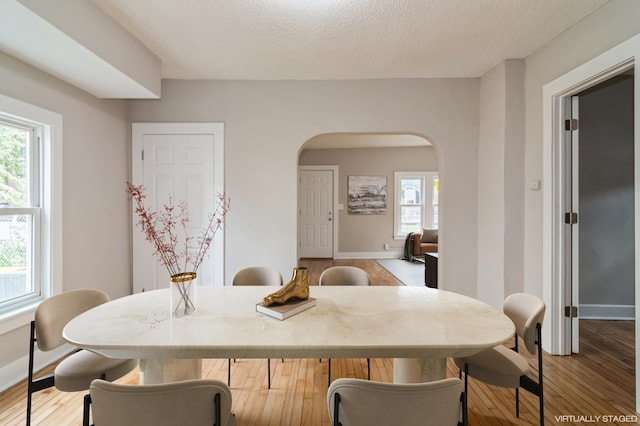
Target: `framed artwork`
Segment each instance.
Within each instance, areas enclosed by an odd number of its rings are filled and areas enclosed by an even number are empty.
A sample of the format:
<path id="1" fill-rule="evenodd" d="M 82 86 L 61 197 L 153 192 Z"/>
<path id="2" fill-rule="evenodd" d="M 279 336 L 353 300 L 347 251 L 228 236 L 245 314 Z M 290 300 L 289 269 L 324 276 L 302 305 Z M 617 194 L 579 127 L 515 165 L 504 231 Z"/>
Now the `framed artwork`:
<path id="1" fill-rule="evenodd" d="M 348 176 L 348 214 L 360 215 L 373 214 L 386 214 L 387 196 L 387 176 Z"/>

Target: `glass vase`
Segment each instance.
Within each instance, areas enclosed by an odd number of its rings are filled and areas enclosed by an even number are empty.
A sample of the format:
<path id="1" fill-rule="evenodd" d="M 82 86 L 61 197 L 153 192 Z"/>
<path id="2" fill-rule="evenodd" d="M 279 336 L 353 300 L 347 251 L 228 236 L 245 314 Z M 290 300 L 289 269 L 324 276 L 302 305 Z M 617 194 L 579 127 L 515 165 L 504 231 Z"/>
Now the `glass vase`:
<path id="1" fill-rule="evenodd" d="M 170 277 L 170 310 L 172 317 L 182 317 L 194 314 L 197 309 L 197 275 L 193 272 L 185 272 L 181 273 L 175 274 Z"/>

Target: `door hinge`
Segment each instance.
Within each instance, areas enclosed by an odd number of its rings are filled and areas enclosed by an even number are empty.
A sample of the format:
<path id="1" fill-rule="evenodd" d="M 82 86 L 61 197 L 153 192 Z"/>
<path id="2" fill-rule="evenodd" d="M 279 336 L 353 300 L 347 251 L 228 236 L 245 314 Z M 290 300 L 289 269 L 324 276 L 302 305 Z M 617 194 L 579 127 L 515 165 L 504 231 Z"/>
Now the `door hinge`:
<path id="1" fill-rule="evenodd" d="M 573 131 L 578 129 L 578 119 L 568 119 L 566 120 L 565 121 L 565 130 L 568 131 Z"/>
<path id="2" fill-rule="evenodd" d="M 565 223 L 568 224 L 577 224 L 578 222 L 578 214 L 575 212 L 569 212 L 565 213 Z"/>
<path id="3" fill-rule="evenodd" d="M 572 318 L 577 318 L 578 316 L 578 307 L 574 306 L 565 306 L 565 317 Z"/>
<path id="4" fill-rule="evenodd" d="M 142 150 L 141 153 L 141 160 L 144 161 L 144 150 Z"/>

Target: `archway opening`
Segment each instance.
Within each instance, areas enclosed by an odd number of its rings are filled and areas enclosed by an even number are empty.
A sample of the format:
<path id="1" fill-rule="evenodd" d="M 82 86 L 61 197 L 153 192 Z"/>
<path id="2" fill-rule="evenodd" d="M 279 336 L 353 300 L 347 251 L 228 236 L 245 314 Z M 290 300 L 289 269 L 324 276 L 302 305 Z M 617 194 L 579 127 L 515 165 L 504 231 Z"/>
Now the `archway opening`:
<path id="1" fill-rule="evenodd" d="M 298 159 L 299 180 L 298 199 L 298 258 L 373 259 L 403 257 L 408 229 L 421 232 L 425 228 L 438 228 L 439 153 L 435 146 L 424 136 L 410 133 L 324 133 L 312 137 L 301 146 Z M 421 183 L 412 189 L 405 188 L 405 196 L 402 200 L 403 188 L 398 185 L 401 178 L 409 186 L 414 175 Z M 309 186 L 308 182 L 319 182 L 323 179 L 331 179 L 330 188 Z M 404 201 L 414 205 L 401 205 Z M 309 210 L 316 207 L 316 213 Z"/>

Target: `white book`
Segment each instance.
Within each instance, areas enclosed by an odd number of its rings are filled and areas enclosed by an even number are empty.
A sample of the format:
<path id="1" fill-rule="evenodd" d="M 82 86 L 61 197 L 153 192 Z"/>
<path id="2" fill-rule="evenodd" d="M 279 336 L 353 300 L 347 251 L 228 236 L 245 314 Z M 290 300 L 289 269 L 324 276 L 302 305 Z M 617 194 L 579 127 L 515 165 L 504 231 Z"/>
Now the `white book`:
<path id="1" fill-rule="evenodd" d="M 290 301 L 284 304 L 278 305 L 265 306 L 262 302 L 256 304 L 256 311 L 278 319 L 283 320 L 308 309 L 316 305 L 316 298 L 309 297 L 307 300 L 298 300 Z"/>

